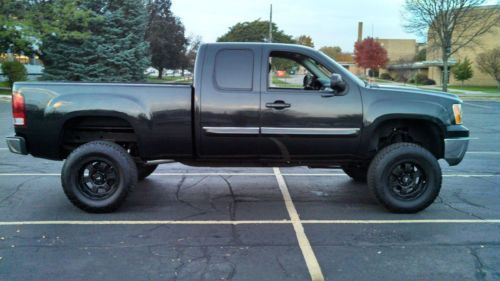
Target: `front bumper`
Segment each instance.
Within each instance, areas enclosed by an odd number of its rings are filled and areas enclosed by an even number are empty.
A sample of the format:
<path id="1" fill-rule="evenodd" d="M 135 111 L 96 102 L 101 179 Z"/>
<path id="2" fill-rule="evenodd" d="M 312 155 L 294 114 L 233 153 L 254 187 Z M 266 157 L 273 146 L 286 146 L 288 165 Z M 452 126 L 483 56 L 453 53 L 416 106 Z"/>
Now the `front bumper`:
<path id="1" fill-rule="evenodd" d="M 444 158 L 448 163 L 450 166 L 454 166 L 459 164 L 463 159 L 466 153 L 468 146 L 470 138 L 466 137 L 461 137 L 463 138 L 455 138 L 445 139 L 444 141 L 445 149 Z"/>
<path id="2" fill-rule="evenodd" d="M 22 137 L 14 136 L 16 137 L 7 137 L 6 140 L 7 145 L 10 151 L 13 153 L 21 154 L 26 155 L 28 154 L 28 152 L 25 139 Z"/>

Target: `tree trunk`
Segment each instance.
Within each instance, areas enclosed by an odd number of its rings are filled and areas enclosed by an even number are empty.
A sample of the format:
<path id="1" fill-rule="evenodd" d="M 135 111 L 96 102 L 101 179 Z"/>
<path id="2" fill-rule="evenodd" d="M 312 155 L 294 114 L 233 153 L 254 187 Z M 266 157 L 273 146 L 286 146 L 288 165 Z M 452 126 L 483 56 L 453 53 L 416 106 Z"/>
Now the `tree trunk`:
<path id="1" fill-rule="evenodd" d="M 162 79 L 163 73 L 163 68 L 159 68 L 158 71 L 158 79 Z"/>
<path id="2" fill-rule="evenodd" d="M 443 72 L 442 91 L 447 92 L 448 88 L 448 78 L 449 74 L 448 65 L 448 57 L 445 55 L 443 55 Z"/>

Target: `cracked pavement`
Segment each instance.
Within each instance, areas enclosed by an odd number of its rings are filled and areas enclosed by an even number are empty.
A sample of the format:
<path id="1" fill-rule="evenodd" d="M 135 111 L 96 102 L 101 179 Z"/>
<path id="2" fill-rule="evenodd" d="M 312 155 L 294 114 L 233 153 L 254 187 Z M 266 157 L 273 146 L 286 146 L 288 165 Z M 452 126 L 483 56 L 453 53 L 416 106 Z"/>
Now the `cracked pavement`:
<path id="1" fill-rule="evenodd" d="M 20 225 L 0 226 L 0 280 L 218 280 L 311 280 L 291 223 L 275 224 L 216 225 L 212 224 L 180 225 Z M 20 174 L 13 176 L 0 176 L 0 221 L 91 220 L 191 220 L 202 221 L 225 220 L 290 220 L 279 188 L 271 168 L 193 168 L 174 163 L 160 166 L 158 173 L 181 173 L 185 175 L 154 175 L 139 184 L 121 209 L 112 214 L 87 214 L 72 206 L 63 193 L 58 174 L 63 163 L 12 154 L 0 148 L 0 174 L 11 173 Z M 308 223 L 303 226 L 326 280 L 500 280 L 500 224 L 471 223 L 393 224 L 320 224 Z M 287 174 L 307 174 L 342 173 L 338 170 L 310 169 L 299 167 L 281 169 L 295 206 L 302 220 L 339 220 L 500 219 L 500 103 L 468 102 L 464 105 L 465 123 L 477 139 L 472 141 L 468 151 L 497 153 L 470 153 L 460 166 L 449 167 L 443 162 L 443 186 L 439 198 L 425 211 L 412 215 L 390 214 L 376 202 L 365 185 L 353 182 L 346 176 L 292 176 Z M 10 103 L 0 102 L 0 137 L 11 135 Z M 190 175 L 185 173 L 231 173 L 231 175 Z M 232 175 L 235 173 L 264 173 L 269 175 Z M 21 175 L 29 173 L 52 174 L 35 176 Z"/>

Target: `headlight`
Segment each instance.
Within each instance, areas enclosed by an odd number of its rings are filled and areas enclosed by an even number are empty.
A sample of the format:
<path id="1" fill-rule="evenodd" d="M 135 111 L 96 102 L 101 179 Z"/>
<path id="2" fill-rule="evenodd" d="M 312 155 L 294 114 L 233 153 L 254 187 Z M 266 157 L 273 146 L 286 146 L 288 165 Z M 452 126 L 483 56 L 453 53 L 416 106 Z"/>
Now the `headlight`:
<path id="1" fill-rule="evenodd" d="M 459 125 L 462 124 L 462 111 L 461 104 L 453 104 L 453 111 L 455 120 L 455 124 Z"/>

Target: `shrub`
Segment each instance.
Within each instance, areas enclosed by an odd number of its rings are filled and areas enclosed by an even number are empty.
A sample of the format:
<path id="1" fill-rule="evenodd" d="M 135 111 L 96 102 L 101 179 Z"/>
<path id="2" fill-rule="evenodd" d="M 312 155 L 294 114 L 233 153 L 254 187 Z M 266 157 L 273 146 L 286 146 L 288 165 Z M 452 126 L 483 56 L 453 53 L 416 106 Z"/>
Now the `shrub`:
<path id="1" fill-rule="evenodd" d="M 415 79 L 417 84 L 424 84 L 424 82 L 428 79 L 427 75 L 421 73 L 417 73 L 419 74 L 415 75 L 414 79 Z"/>
<path id="2" fill-rule="evenodd" d="M 422 85 L 434 85 L 437 83 L 433 80 L 428 78 L 427 75 L 420 73 L 416 75 L 411 80 L 410 78 L 409 83 L 413 84 L 416 83 Z"/>
<path id="3" fill-rule="evenodd" d="M 392 78 L 390 74 L 388 73 L 383 73 L 380 75 L 380 79 L 388 80 L 392 80 Z"/>
<path id="4" fill-rule="evenodd" d="M 10 87 L 12 87 L 14 83 L 14 82 L 27 80 L 27 71 L 24 65 L 21 63 L 17 61 L 10 61 L 8 62 L 4 62 L 1 67 L 3 75 L 7 77 L 7 80 Z"/>

